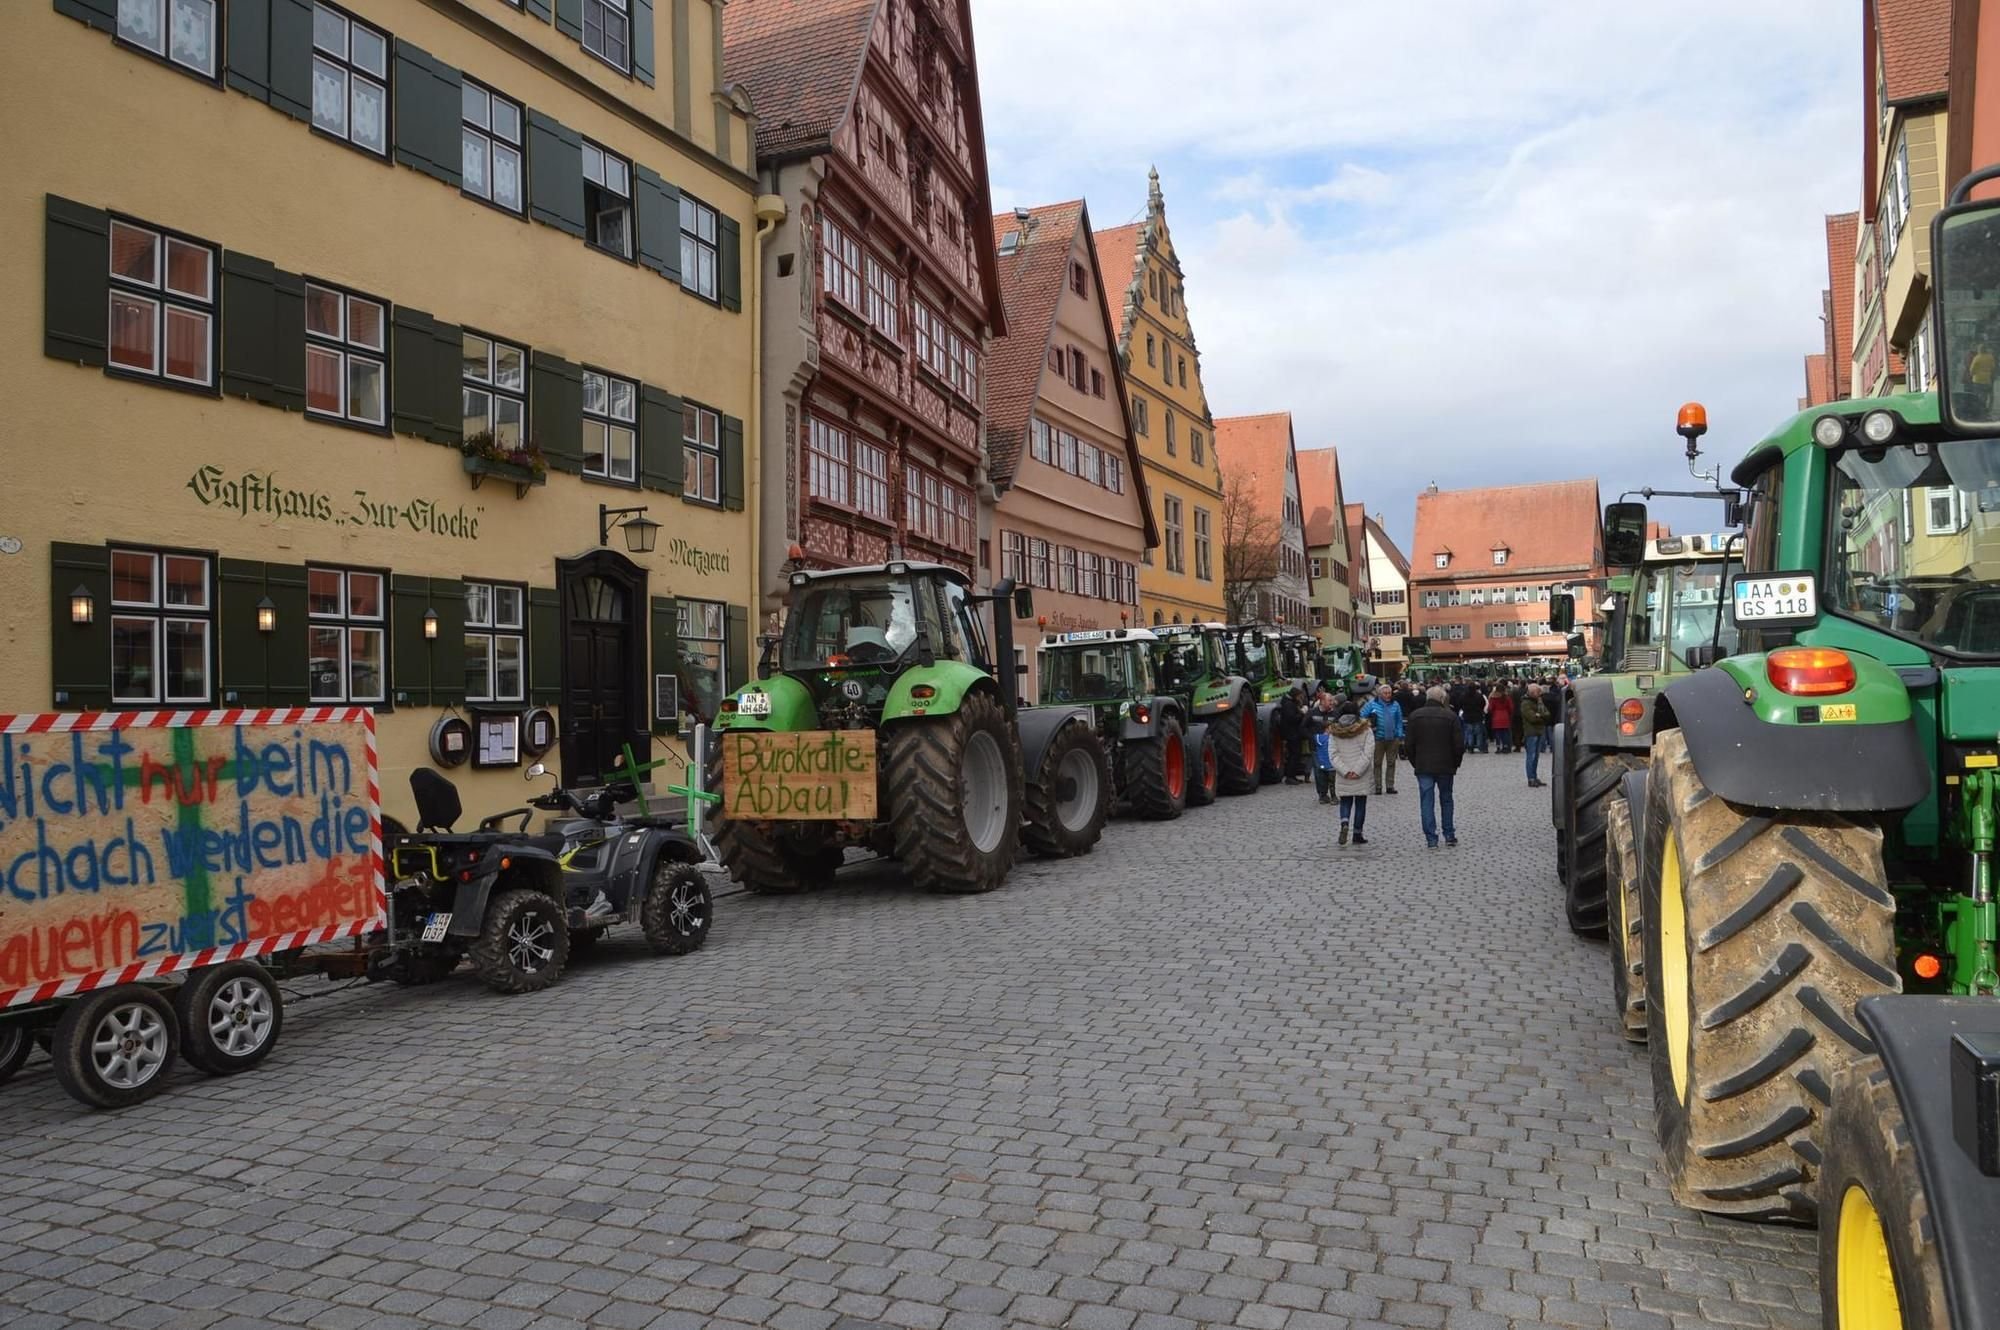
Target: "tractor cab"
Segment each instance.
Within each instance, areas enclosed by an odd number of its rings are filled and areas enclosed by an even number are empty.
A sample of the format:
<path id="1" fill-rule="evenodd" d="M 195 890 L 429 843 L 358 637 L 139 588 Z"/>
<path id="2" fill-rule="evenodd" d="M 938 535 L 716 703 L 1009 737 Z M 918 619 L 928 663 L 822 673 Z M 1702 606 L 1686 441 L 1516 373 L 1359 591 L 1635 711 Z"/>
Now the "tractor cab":
<path id="1" fill-rule="evenodd" d="M 1221 678 L 1231 673 L 1225 626 L 1215 623 L 1163 626 L 1152 629 L 1155 640 L 1151 649 L 1161 690 L 1169 692 L 1190 692 L 1200 683 Z"/>
<path id="2" fill-rule="evenodd" d="M 1040 701 L 1045 704 L 1117 705 L 1135 698 L 1149 698 L 1157 692 L 1152 651 L 1158 639 L 1151 630 L 1122 628 L 1045 635 L 1041 649 L 1040 674 Z"/>
<path id="3" fill-rule="evenodd" d="M 1230 659 L 1235 671 L 1250 681 L 1263 702 L 1275 702 L 1311 670 L 1297 675 L 1288 669 L 1283 629 L 1274 625 L 1255 623 L 1233 626 L 1227 630 Z"/>

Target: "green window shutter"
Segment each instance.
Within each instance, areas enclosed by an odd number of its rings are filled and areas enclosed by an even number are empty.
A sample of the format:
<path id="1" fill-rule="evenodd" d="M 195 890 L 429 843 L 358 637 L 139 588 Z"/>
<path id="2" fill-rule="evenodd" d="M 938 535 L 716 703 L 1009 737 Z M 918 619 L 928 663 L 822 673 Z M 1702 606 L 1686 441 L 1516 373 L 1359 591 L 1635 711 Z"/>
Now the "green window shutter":
<path id="1" fill-rule="evenodd" d="M 110 583 L 108 547 L 51 543 L 51 666 L 54 708 L 61 710 L 102 710 L 111 706 Z M 79 586 L 92 595 L 94 614 L 93 623 L 81 626 L 71 621 L 71 595 Z"/>
<path id="2" fill-rule="evenodd" d="M 630 0 L 630 49 L 633 72 L 641 82 L 650 87 L 655 84 L 655 32 L 653 0 Z"/>
<path id="3" fill-rule="evenodd" d="M 742 256 L 739 224 L 731 218 L 719 216 L 718 275 L 718 291 L 723 308 L 737 313 L 741 308 L 741 278 Z"/>
<path id="4" fill-rule="evenodd" d="M 45 354 L 81 365 L 102 366 L 106 363 L 108 282 L 108 219 L 105 212 L 50 194 L 46 198 L 45 249 Z"/>
<path id="5" fill-rule="evenodd" d="M 649 690 L 649 704 L 652 716 L 652 729 L 655 734 L 672 733 L 677 729 L 677 717 L 662 714 L 658 699 L 657 675 L 672 674 L 676 676 L 674 696 L 678 698 L 681 691 L 678 675 L 681 659 L 679 650 L 677 601 L 673 598 L 654 596 L 650 598 L 650 618 L 653 678 Z"/>
<path id="6" fill-rule="evenodd" d="M 531 108 L 527 112 L 528 186 L 529 216 L 581 239 L 584 233 L 582 158 L 580 134 L 548 116 Z"/>
<path id="7" fill-rule="evenodd" d="M 310 122 L 313 88 L 313 0 L 270 0 L 269 105 L 298 119 Z"/>
<path id="8" fill-rule="evenodd" d="M 256 708 L 267 706 L 268 644 L 257 626 L 257 606 L 265 596 L 265 565 L 260 562 L 222 557 L 218 571 L 218 615 L 220 704 Z"/>
<path id="9" fill-rule="evenodd" d="M 277 352 L 274 291 L 277 271 L 269 261 L 233 251 L 224 251 L 221 262 L 222 330 L 222 392 L 270 404 L 276 403 Z"/>
<path id="10" fill-rule="evenodd" d="M 266 643 L 266 704 L 272 707 L 297 707 L 309 705 L 309 660 L 306 625 L 308 621 L 307 570 L 303 565 L 264 565 L 265 591 L 276 607 L 276 627 Z"/>
<path id="11" fill-rule="evenodd" d="M 740 511 L 745 507 L 745 470 L 743 422 L 736 417 L 724 415 L 722 421 L 723 505 L 726 509 Z"/>
<path id="12" fill-rule="evenodd" d="M 434 706 L 460 705 L 465 701 L 465 678 L 464 669 L 465 589 L 462 580 L 434 578 L 430 580 L 428 607 L 436 611 L 439 623 L 437 639 L 425 643 L 434 655 L 431 676 L 431 699 Z"/>
<path id="13" fill-rule="evenodd" d="M 561 623 L 558 593 L 554 588 L 530 588 L 527 597 L 527 620 L 529 684 L 529 701 L 536 706 L 557 706 L 561 700 Z"/>
<path id="14" fill-rule="evenodd" d="M 227 28 L 225 45 L 227 86 L 265 103 L 270 102 L 271 0 L 232 0 L 226 9 Z"/>
<path id="15" fill-rule="evenodd" d="M 527 12 L 536 19 L 545 23 L 552 21 L 552 12 L 550 0 L 527 0 Z"/>
<path id="16" fill-rule="evenodd" d="M 677 189 L 647 167 L 635 164 L 634 170 L 638 260 L 645 266 L 672 280 L 678 280 L 680 244 L 680 197 Z"/>
<path id="17" fill-rule="evenodd" d="M 392 425 L 396 432 L 428 438 L 434 428 L 437 402 L 434 367 L 437 352 L 434 337 L 434 321 L 427 313 L 398 305 L 392 315 L 391 375 Z"/>
<path id="18" fill-rule="evenodd" d="M 745 606 L 727 605 L 725 609 L 725 639 L 724 643 L 725 675 L 724 683 L 726 688 L 732 691 L 747 681 L 749 668 L 748 643 L 748 611 Z"/>
<path id="19" fill-rule="evenodd" d="M 432 668 L 439 643 L 426 639 L 423 632 L 423 615 L 432 608 L 431 581 L 426 577 L 393 574 L 391 580 L 391 661 L 392 699 L 396 704 L 421 707 L 432 705 Z"/>
<path id="20" fill-rule="evenodd" d="M 580 366 L 547 353 L 531 352 L 529 382 L 530 438 L 541 448 L 551 469 L 579 474 L 583 464 L 581 428 L 582 395 Z"/>
<path id="21" fill-rule="evenodd" d="M 275 405 L 285 409 L 303 411 L 305 407 L 305 282 L 301 275 L 278 270 L 274 273 L 271 298 L 273 337 L 272 391 Z"/>
<path id="22" fill-rule="evenodd" d="M 565 35 L 580 42 L 582 38 L 582 8 L 583 0 L 555 0 L 555 21 L 557 29 Z"/>
<path id="23" fill-rule="evenodd" d="M 434 322 L 431 329 L 433 353 L 425 383 L 431 395 L 433 420 L 427 437 L 433 442 L 457 447 L 462 439 L 464 414 L 462 383 L 463 361 L 463 333 L 460 326 Z"/>
<path id="24" fill-rule="evenodd" d="M 644 487 L 674 495 L 682 494 L 684 445 L 681 398 L 649 385 L 641 385 L 639 402 L 640 480 Z"/>
<path id="25" fill-rule="evenodd" d="M 460 186 L 462 162 L 461 142 L 462 80 L 459 71 L 409 43 L 398 38 L 395 59 L 395 160 L 455 188 Z"/>
<path id="26" fill-rule="evenodd" d="M 106 32 L 116 32 L 116 13 L 118 0 L 54 0 L 54 9 L 59 13 Z"/>

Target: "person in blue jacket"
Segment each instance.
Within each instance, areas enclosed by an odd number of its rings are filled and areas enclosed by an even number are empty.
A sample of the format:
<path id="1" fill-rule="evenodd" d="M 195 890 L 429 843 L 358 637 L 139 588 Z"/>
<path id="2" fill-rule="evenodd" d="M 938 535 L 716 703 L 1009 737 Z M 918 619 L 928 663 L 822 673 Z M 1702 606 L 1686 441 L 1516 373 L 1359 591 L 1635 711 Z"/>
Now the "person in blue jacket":
<path id="1" fill-rule="evenodd" d="M 1360 716 L 1373 726 L 1375 737 L 1372 771 L 1373 794 L 1396 793 L 1395 781 L 1398 752 L 1405 733 L 1405 719 L 1402 708 L 1394 699 L 1391 687 L 1386 682 L 1377 688 L 1375 697 L 1360 709 Z"/>

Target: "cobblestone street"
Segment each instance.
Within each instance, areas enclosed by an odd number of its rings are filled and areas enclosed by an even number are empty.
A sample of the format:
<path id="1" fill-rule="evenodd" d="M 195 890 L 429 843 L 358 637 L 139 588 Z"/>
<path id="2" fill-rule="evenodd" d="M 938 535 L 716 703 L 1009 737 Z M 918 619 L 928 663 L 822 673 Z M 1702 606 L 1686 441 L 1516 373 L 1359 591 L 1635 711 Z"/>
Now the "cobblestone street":
<path id="1" fill-rule="evenodd" d="M 293 1004 L 283 1042 L 262 1070 L 226 1081 L 179 1070 L 168 1094 L 125 1114 L 88 1114 L 61 1094 L 41 1057 L 0 1094 L 0 1322 L 13 1330 L 61 1326 L 561 1327 L 1074 1327 L 1078 1330 L 1343 1327 L 1818 1325 L 1813 1235 L 1698 1218 L 1672 1205 L 1653 1163 L 1645 1060 L 1613 1031 L 1604 953 L 1562 929 L 1544 792 L 1525 789 L 1517 757 L 1471 755 L 1459 783 L 1459 848 L 1426 852 L 1417 829 L 1415 780 L 1372 802 L 1369 847 L 1335 849 L 1333 820 L 1308 789 L 1276 787 L 1158 826 L 1120 820 L 1088 860 L 1025 865 L 1001 893 L 973 899 L 916 896 L 886 868 L 850 866 L 836 888 L 801 899 L 727 898 L 707 949 L 688 959 L 653 959 L 635 940 L 609 944 L 546 995 L 497 998 L 464 977 L 430 989 L 357 988 Z"/>

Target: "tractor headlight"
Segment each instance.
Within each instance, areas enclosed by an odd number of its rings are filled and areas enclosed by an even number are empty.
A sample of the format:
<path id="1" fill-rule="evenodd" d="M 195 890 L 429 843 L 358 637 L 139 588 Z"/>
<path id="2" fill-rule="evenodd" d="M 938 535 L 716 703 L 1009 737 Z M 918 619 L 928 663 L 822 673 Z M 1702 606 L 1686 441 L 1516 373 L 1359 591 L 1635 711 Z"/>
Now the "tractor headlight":
<path id="1" fill-rule="evenodd" d="M 1878 409 L 1865 415 L 1861 422 L 1861 434 L 1868 442 L 1878 445 L 1886 445 L 1896 437 L 1900 422 L 1893 412 Z"/>
<path id="2" fill-rule="evenodd" d="M 1846 429 L 1845 423 L 1838 415 L 1823 415 L 1816 420 L 1812 427 L 1812 437 L 1815 443 L 1824 448 L 1832 448 L 1838 446 L 1845 437 Z"/>

